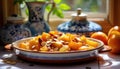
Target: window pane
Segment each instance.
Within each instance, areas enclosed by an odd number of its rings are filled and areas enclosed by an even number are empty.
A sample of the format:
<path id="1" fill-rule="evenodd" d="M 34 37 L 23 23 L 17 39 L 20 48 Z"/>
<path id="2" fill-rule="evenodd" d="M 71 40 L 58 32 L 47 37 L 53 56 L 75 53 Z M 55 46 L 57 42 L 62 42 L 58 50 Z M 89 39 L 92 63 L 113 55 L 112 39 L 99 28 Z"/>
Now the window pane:
<path id="1" fill-rule="evenodd" d="M 78 8 L 83 8 L 81 9 L 85 12 L 106 12 L 106 6 L 107 0 L 62 0 L 62 2 L 66 3 L 70 6 L 72 11 L 76 10 Z"/>
<path id="2" fill-rule="evenodd" d="M 82 8 L 82 11 L 84 12 L 88 12 L 97 13 L 95 12 L 100 13 L 98 12 L 103 13 L 105 13 L 106 15 L 107 11 L 107 5 L 108 1 L 107 3 L 108 0 L 61 0 L 61 3 L 65 3 L 69 5 L 71 8 L 71 9 L 67 11 L 76 11 L 78 7 L 79 8 Z M 26 5 L 25 4 L 20 6 L 22 6 L 21 10 L 22 8 L 22 14 L 25 15 L 26 13 L 25 14 Z M 33 1 L 38 1 L 36 0 L 30 0 Z"/>

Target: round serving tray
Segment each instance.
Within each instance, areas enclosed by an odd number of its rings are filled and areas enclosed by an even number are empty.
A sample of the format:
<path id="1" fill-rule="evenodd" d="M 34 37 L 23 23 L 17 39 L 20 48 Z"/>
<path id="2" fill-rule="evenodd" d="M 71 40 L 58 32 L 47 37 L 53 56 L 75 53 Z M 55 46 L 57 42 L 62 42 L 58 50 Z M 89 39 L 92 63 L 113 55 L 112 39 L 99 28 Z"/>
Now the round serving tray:
<path id="1" fill-rule="evenodd" d="M 96 39 L 90 38 L 88 39 L 95 41 L 99 43 L 99 46 L 96 48 L 91 50 L 81 51 L 77 51 L 63 52 L 40 52 L 27 50 L 21 49 L 18 47 L 19 43 L 24 42 L 33 38 L 35 37 L 28 37 L 30 38 L 26 38 L 19 40 L 18 40 L 12 43 L 12 46 L 15 53 L 19 58 L 29 61 L 35 62 L 39 62 L 52 63 L 66 63 L 77 62 L 81 62 L 91 60 L 95 60 L 98 54 L 98 51 L 102 49 L 104 45 L 102 41 Z"/>

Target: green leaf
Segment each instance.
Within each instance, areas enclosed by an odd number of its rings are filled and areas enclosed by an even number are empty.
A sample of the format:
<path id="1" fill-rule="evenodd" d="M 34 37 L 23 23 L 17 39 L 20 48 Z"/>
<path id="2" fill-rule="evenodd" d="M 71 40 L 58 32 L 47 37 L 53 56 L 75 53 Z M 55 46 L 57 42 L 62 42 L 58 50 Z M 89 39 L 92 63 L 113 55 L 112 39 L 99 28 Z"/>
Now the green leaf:
<path id="1" fill-rule="evenodd" d="M 55 3 L 58 4 L 62 1 L 60 0 L 54 0 Z"/>
<path id="2" fill-rule="evenodd" d="M 53 16 L 56 12 L 57 10 L 57 7 L 55 7 L 52 12 Z"/>
<path id="3" fill-rule="evenodd" d="M 51 10 L 51 6 L 46 6 L 47 13 L 48 12 Z"/>
<path id="4" fill-rule="evenodd" d="M 65 10 L 69 10 L 70 8 L 67 4 L 62 3 L 62 5 L 61 3 L 59 7 L 61 8 L 59 9 Z"/>
<path id="5" fill-rule="evenodd" d="M 64 14 L 63 14 L 62 10 L 58 9 L 57 8 L 55 13 L 58 17 L 63 18 L 64 18 Z"/>
<path id="6" fill-rule="evenodd" d="M 26 15 L 30 16 L 29 15 L 29 12 L 27 8 L 25 9 Z"/>

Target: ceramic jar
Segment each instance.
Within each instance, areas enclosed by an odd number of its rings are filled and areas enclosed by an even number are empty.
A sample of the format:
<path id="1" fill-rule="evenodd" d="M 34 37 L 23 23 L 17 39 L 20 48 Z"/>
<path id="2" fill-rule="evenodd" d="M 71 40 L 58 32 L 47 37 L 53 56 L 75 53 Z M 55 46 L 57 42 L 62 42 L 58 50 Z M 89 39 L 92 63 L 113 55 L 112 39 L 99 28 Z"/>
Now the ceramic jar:
<path id="1" fill-rule="evenodd" d="M 43 2 L 26 2 L 27 8 L 28 6 L 29 16 L 28 21 L 24 26 L 30 29 L 32 36 L 35 36 L 43 33 L 44 32 L 49 32 L 50 30 L 50 26 L 49 26 L 47 21 L 49 20 L 45 21 L 44 16 L 45 7 L 49 4 L 51 3 Z"/>
<path id="2" fill-rule="evenodd" d="M 30 30 L 24 27 L 23 26 L 24 21 L 25 22 L 23 17 L 15 17 L 11 16 L 13 17 L 8 17 L 7 19 L 7 23 L 1 28 L 0 29 L 0 38 L 2 39 L 0 39 L 4 44 L 11 43 L 17 40 L 31 36 L 31 32 L 29 31 Z"/>
<path id="3" fill-rule="evenodd" d="M 89 36 L 94 32 L 101 31 L 102 29 L 102 27 L 98 24 L 94 22 L 90 21 L 87 20 L 87 15 L 81 12 L 81 8 L 78 8 L 77 11 L 78 12 L 71 15 L 72 17 L 72 19 L 70 21 L 60 24 L 57 29 L 59 29 L 57 30 L 65 33 L 73 33 L 83 35 L 83 34 L 87 36 Z"/>

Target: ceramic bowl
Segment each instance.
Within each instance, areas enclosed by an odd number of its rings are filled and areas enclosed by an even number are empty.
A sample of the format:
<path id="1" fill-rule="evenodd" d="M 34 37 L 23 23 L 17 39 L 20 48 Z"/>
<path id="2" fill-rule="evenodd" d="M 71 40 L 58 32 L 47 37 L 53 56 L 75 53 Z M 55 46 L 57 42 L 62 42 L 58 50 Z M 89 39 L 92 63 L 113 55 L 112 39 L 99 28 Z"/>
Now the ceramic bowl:
<path id="1" fill-rule="evenodd" d="M 103 45 L 103 41 L 102 43 L 101 41 L 96 39 L 90 38 L 88 39 L 95 41 L 99 43 L 99 46 L 96 48 L 91 50 L 81 51 L 77 51 L 63 52 L 38 52 L 25 50 L 21 49 L 18 47 L 19 43 L 24 42 L 33 38 L 35 37 L 28 37 L 30 38 L 26 38 L 19 40 L 18 40 L 12 43 L 15 54 L 20 58 L 28 61 L 37 62 L 53 63 L 70 63 L 72 62 L 85 61 L 93 59 L 94 61 L 97 55 L 99 50 L 102 49 L 104 44 Z"/>

